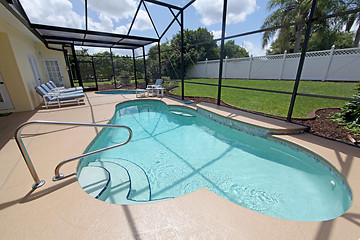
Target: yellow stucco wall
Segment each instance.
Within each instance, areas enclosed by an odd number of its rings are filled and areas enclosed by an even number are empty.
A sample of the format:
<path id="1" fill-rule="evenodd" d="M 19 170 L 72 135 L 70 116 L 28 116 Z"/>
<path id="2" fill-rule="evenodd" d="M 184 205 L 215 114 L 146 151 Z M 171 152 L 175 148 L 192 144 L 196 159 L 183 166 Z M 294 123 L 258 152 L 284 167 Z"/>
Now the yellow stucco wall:
<path id="1" fill-rule="evenodd" d="M 14 107 L 14 111 L 22 111 L 33 110 L 43 102 L 40 96 L 36 93 L 34 88 L 37 84 L 30 66 L 28 56 L 34 56 L 36 60 L 40 76 L 43 83 L 47 82 L 48 80 L 44 63 L 44 59 L 59 59 L 61 66 L 62 73 L 64 77 L 65 85 L 70 87 L 70 82 L 67 71 L 63 53 L 59 51 L 49 50 L 44 44 L 35 42 L 2 19 L 0 17 L 0 50 L 1 54 L 0 61 L 0 71 L 2 74 Z"/>
<path id="2" fill-rule="evenodd" d="M 0 72 L 1 72 L 12 102 L 14 107 L 14 111 L 24 111 L 33 109 L 25 87 L 22 81 L 22 77 L 16 61 L 14 53 L 11 46 L 10 41 L 7 34 L 3 32 L 0 32 L 0 50 L 1 54 L 0 61 Z"/>

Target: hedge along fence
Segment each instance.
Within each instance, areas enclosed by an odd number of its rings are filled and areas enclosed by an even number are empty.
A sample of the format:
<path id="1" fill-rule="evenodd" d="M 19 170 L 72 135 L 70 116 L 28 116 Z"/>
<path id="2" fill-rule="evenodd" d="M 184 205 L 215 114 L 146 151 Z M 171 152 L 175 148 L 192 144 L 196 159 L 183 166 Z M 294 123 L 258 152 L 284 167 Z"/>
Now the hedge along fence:
<path id="1" fill-rule="evenodd" d="M 302 80 L 337 81 L 350 81 L 355 82 L 360 80 L 360 48 L 337 49 L 333 46 L 331 50 L 307 52 L 301 78 Z M 262 79 L 295 80 L 301 53 L 295 53 L 287 54 L 286 52 L 283 54 L 255 57 L 240 58 L 234 59 L 224 59 L 224 63 L 223 78 L 244 79 Z M 202 61 L 189 67 L 186 72 L 186 78 L 219 78 L 219 60 L 212 60 L 210 61 Z"/>

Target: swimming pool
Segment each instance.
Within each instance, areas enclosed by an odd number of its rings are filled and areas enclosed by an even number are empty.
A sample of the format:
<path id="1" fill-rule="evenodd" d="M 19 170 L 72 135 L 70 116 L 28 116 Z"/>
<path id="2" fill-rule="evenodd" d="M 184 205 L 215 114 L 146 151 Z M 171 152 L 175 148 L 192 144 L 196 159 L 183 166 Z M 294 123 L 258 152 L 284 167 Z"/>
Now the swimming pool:
<path id="1" fill-rule="evenodd" d="M 105 91 L 100 91 L 95 93 L 98 94 L 118 94 L 123 95 L 132 94 L 136 94 L 136 92 L 131 90 L 109 90 Z"/>
<path id="2" fill-rule="evenodd" d="M 127 145 L 83 159 L 79 164 L 78 173 L 79 182 L 83 178 L 82 173 L 87 168 L 105 168 L 111 179 L 107 181 L 103 190 L 104 195 L 98 198 L 107 202 L 121 204 L 133 204 L 144 203 L 177 197 L 205 187 L 217 194 L 235 203 L 252 210 L 275 217 L 300 221 L 322 221 L 335 218 L 343 214 L 350 207 L 352 199 L 350 188 L 338 172 L 324 160 L 310 152 L 302 151 L 294 146 L 267 138 L 267 131 L 218 116 L 202 109 L 194 110 L 184 107 L 167 106 L 164 102 L 153 100 L 141 100 L 119 104 L 110 123 L 130 126 L 133 131 L 133 138 Z M 124 141 L 128 137 L 125 129 L 104 129 L 86 150 L 91 151 Z M 234 130 L 240 128 L 244 131 Z"/>

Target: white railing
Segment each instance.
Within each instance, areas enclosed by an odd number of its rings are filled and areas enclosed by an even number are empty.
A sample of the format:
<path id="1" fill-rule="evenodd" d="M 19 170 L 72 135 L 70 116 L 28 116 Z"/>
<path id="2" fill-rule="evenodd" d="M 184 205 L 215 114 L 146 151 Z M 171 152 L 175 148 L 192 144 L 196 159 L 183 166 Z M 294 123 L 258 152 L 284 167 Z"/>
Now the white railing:
<path id="1" fill-rule="evenodd" d="M 307 52 L 301 78 L 302 80 L 337 81 L 360 81 L 360 48 L 337 49 L 333 46 L 331 50 Z M 242 79 L 268 79 L 291 80 L 295 79 L 298 65 L 301 53 L 287 53 L 286 50 L 284 54 L 242 58 L 232 59 L 224 59 L 224 63 L 223 78 Z M 202 61 L 187 68 L 186 75 L 187 78 L 218 78 L 219 66 L 219 60 L 213 60 L 209 61 Z"/>

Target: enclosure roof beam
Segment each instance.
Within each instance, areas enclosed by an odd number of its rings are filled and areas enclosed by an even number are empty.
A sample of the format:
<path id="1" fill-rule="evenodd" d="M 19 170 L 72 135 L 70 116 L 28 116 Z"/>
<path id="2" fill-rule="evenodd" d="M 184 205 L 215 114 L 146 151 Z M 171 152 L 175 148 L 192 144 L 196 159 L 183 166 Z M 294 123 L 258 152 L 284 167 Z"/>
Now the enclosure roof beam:
<path id="1" fill-rule="evenodd" d="M 184 10 L 190 6 L 193 4 L 191 3 L 193 3 L 197 0 L 193 0 L 189 2 L 181 9 Z"/>
<path id="2" fill-rule="evenodd" d="M 181 24 L 177 17 L 180 15 L 175 15 L 175 14 L 171 8 L 169 8 L 170 11 L 178 23 L 180 27 L 181 25 Z M 180 12 L 179 11 L 179 13 L 180 13 Z"/>
<path id="3" fill-rule="evenodd" d="M 142 3 L 143 1 L 144 0 L 140 0 L 140 1 L 134 16 L 129 28 L 128 31 L 127 35 L 129 35 L 134 24 L 139 11 Z"/>
<path id="4" fill-rule="evenodd" d="M 155 25 L 151 16 L 150 12 L 149 12 L 147 7 L 144 1 L 143 0 L 143 4 L 146 11 L 149 17 L 153 27 L 159 39 L 159 37 L 160 37 Z"/>
<path id="5" fill-rule="evenodd" d="M 31 24 L 30 26 L 36 30 L 52 30 L 55 32 L 66 32 L 73 33 L 88 34 L 100 36 L 116 37 L 121 38 L 128 39 L 141 40 L 157 42 L 159 40 L 155 38 L 153 38 L 136 36 L 120 34 L 104 32 L 93 31 L 89 30 L 78 29 L 61 27 L 45 25 L 37 24 Z"/>
<path id="6" fill-rule="evenodd" d="M 162 38 L 170 28 L 175 21 L 176 19 L 179 23 L 179 20 L 177 18 L 181 13 L 181 11 L 178 12 L 178 13 L 170 23 L 167 27 L 162 34 L 159 39 L 163 39 Z M 181 26 L 180 22 L 179 25 Z"/>
<path id="7" fill-rule="evenodd" d="M 162 6 L 168 7 L 171 8 L 178 10 L 182 10 L 184 8 L 180 7 L 166 3 L 155 0 L 142 0 L 148 2 Z"/>
<path id="8" fill-rule="evenodd" d="M 155 38 L 143 37 L 127 35 L 119 34 L 78 29 L 67 28 L 36 24 L 29 25 L 40 35 L 45 44 L 49 43 L 50 40 L 52 44 L 74 44 L 80 46 L 88 46 L 110 48 L 108 47 L 119 48 L 123 48 L 125 49 L 142 47 L 155 42 L 159 42 L 159 39 Z"/>
<path id="9" fill-rule="evenodd" d="M 98 40 L 94 40 L 88 39 L 85 41 L 81 38 L 77 39 L 78 38 L 72 38 L 55 36 L 51 36 L 43 35 L 43 36 L 47 41 L 47 39 L 52 40 L 58 40 L 74 42 L 92 43 L 104 44 L 108 44 L 117 45 L 115 44 L 129 46 L 137 48 L 143 46 L 143 44 L 137 44 L 131 43 L 133 44 L 127 43 L 116 43 L 109 41 Z"/>

